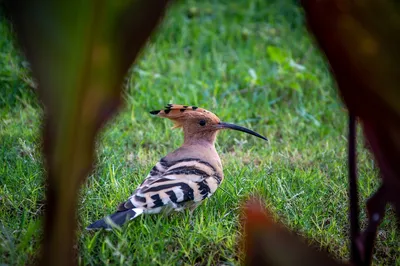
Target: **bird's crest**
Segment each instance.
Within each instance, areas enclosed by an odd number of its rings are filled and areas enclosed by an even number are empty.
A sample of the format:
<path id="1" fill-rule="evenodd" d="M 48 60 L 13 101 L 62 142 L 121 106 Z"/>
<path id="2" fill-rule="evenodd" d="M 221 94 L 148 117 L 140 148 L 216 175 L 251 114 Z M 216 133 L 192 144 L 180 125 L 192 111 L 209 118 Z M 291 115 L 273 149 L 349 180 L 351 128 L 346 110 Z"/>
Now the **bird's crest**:
<path id="1" fill-rule="evenodd" d="M 174 104 L 167 104 L 163 110 L 157 110 L 149 112 L 154 115 L 171 119 L 175 123 L 174 128 L 182 127 L 183 120 L 191 119 L 196 118 L 203 118 L 210 119 L 218 123 L 220 120 L 215 114 L 205 109 L 195 106 L 184 105 Z"/>

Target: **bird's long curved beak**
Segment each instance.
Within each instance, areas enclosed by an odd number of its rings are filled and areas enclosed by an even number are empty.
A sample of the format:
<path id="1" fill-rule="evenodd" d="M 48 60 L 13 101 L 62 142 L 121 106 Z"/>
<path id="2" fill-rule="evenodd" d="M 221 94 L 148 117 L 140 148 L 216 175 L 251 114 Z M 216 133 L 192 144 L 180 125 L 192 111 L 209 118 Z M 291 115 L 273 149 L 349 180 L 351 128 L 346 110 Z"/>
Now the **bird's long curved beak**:
<path id="1" fill-rule="evenodd" d="M 256 132 L 253 131 L 244 127 L 238 126 L 234 124 L 227 123 L 221 122 L 219 122 L 217 126 L 220 129 L 231 129 L 241 131 L 247 133 L 265 140 L 268 141 L 268 139 L 261 135 Z"/>

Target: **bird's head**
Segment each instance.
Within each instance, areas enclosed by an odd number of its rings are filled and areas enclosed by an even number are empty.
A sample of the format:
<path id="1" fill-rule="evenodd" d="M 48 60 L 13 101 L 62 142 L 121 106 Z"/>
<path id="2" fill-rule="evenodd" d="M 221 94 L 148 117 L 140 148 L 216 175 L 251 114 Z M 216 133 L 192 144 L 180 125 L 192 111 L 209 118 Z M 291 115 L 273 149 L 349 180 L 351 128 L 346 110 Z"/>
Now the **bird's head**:
<path id="1" fill-rule="evenodd" d="M 214 143 L 217 132 L 223 129 L 231 129 L 241 131 L 266 140 L 268 139 L 249 129 L 243 127 L 228 123 L 221 122 L 217 116 L 211 112 L 199 107 L 173 104 L 168 104 L 164 110 L 151 111 L 150 113 L 158 116 L 168 118 L 173 121 L 175 125 L 174 128 L 183 128 L 184 133 L 185 143 L 195 143 L 201 141 L 206 141 L 212 143 Z"/>

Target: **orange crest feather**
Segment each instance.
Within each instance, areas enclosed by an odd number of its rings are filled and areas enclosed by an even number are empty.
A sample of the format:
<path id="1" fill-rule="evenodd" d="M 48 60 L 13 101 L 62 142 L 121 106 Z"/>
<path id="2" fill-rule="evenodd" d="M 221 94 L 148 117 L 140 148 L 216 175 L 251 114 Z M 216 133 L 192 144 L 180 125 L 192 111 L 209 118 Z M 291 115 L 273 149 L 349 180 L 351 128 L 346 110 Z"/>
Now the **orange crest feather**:
<path id="1" fill-rule="evenodd" d="M 158 110 L 149 112 L 154 115 L 171 119 L 174 123 L 174 127 L 172 128 L 177 128 L 182 127 L 182 122 L 184 119 L 188 119 L 195 116 L 197 117 L 200 116 L 208 116 L 219 121 L 219 119 L 216 115 L 209 111 L 205 109 L 194 106 L 174 104 L 167 104 L 164 110 Z"/>

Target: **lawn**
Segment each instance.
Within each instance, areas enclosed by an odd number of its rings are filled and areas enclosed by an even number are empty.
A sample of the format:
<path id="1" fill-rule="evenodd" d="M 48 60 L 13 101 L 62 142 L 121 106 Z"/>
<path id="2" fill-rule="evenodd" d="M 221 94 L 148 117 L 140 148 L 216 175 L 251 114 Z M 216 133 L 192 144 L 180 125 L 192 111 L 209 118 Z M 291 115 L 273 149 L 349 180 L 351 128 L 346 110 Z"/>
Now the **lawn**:
<path id="1" fill-rule="evenodd" d="M 337 259 L 347 259 L 349 254 L 347 204 L 346 122 L 347 114 L 338 96 L 324 60 L 305 29 L 302 11 L 293 1 L 217 1 L 202 1 L 178 1 L 167 13 L 164 22 L 143 52 L 136 66 L 132 68 L 126 78 L 123 107 L 98 138 L 96 167 L 81 191 L 78 211 L 77 254 L 80 265 L 120 264 L 125 265 L 235 265 L 239 263 L 237 241 L 240 236 L 238 225 L 240 203 L 250 195 L 259 194 L 280 221 L 299 234 L 310 238 L 313 246 L 330 252 Z M 44 196 L 43 166 L 40 151 L 40 133 L 42 109 L 35 95 L 35 84 L 29 74 L 28 65 L 13 45 L 13 35 L 5 20 L 1 18 L 0 26 L 0 265 L 21 265 L 33 260 L 40 244 Z M 162 108 L 167 102 L 200 106 L 216 113 L 222 120 L 250 128 L 269 138 L 269 143 L 239 132 L 225 131 L 218 136 L 217 146 L 224 168 L 225 180 L 215 194 L 196 210 L 192 217 L 187 213 L 177 213 L 170 216 L 141 216 L 118 231 L 87 232 L 84 228 L 90 223 L 114 211 L 118 204 L 126 199 L 161 157 L 180 146 L 183 136 L 181 130 L 172 130 L 170 121 L 151 116 L 148 111 Z M 400 265 L 400 233 L 396 226 L 393 210 L 389 207 L 378 235 L 374 257 L 376 265 Z M 359 133 L 359 174 L 360 196 L 363 201 L 379 186 L 378 171 L 370 153 L 363 148 L 362 137 Z"/>

